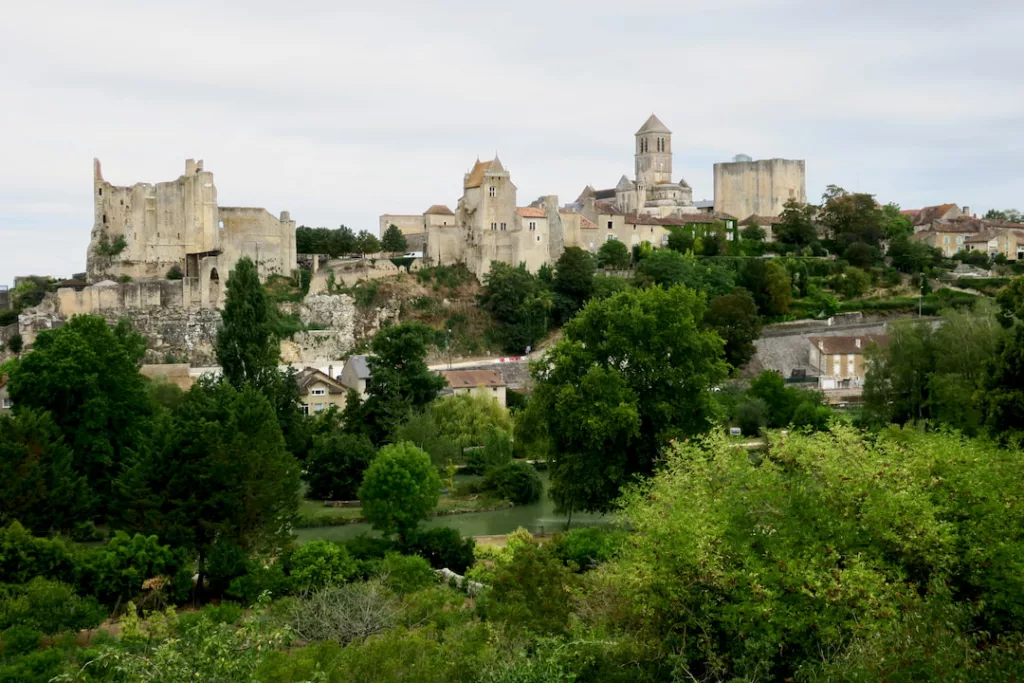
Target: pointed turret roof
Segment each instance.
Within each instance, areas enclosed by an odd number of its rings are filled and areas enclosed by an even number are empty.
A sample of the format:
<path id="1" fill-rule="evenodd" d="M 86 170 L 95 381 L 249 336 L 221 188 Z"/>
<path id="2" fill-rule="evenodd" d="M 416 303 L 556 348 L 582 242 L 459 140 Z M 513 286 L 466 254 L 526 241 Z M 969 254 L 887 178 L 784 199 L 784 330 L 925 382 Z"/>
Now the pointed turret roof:
<path id="1" fill-rule="evenodd" d="M 687 188 L 692 189 L 690 185 L 688 184 L 684 178 L 680 178 L 679 185 L 684 188 Z"/>
<path id="2" fill-rule="evenodd" d="M 643 125 L 636 133 L 635 135 L 639 135 L 649 133 L 662 133 L 671 134 L 671 131 L 660 121 L 656 115 L 652 113 Z"/>
<path id="3" fill-rule="evenodd" d="M 496 154 L 493 160 L 490 164 L 488 168 L 488 173 L 501 173 L 506 172 L 496 152 Z"/>
<path id="4" fill-rule="evenodd" d="M 625 175 L 623 175 L 618 183 L 615 187 L 616 191 L 629 191 L 635 189 L 634 183 Z"/>
<path id="5" fill-rule="evenodd" d="M 588 198 L 596 198 L 596 193 L 593 187 L 588 184 L 584 189 L 579 196 L 576 201 L 579 203 Z"/>

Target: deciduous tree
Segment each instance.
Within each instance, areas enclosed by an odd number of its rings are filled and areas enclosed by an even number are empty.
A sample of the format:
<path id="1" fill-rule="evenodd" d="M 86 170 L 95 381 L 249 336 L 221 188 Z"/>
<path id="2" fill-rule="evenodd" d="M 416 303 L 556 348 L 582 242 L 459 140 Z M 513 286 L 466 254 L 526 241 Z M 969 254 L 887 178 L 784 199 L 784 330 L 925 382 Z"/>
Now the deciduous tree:
<path id="1" fill-rule="evenodd" d="M 760 335 L 762 326 L 757 311 L 757 307 L 751 294 L 745 288 L 736 288 L 729 294 L 712 298 L 704 315 L 704 322 L 719 334 L 725 343 L 724 350 L 726 360 L 735 368 L 741 368 L 749 362 L 756 350 L 753 343 Z"/>
<path id="2" fill-rule="evenodd" d="M 620 270 L 630 267 L 630 255 L 628 247 L 617 239 L 605 241 L 598 250 L 597 257 L 598 265 L 603 268 L 607 267 Z"/>
<path id="3" fill-rule="evenodd" d="M 405 236 L 397 225 L 391 224 L 385 231 L 381 241 L 381 247 L 385 252 L 396 253 L 404 253 L 407 249 L 407 241 Z"/>
<path id="4" fill-rule="evenodd" d="M 397 533 L 400 541 L 404 541 L 436 506 L 440 495 L 441 481 L 436 469 L 425 452 L 409 443 L 403 442 L 383 447 L 366 472 L 359 494 L 365 516 L 375 529 L 387 535 Z"/>

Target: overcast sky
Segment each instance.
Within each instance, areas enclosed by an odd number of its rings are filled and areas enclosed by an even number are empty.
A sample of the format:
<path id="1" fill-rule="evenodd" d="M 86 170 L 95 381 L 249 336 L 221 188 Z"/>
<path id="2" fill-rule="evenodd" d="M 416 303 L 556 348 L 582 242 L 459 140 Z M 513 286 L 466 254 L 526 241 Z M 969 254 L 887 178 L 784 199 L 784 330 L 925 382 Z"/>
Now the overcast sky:
<path id="1" fill-rule="evenodd" d="M 214 173 L 221 205 L 288 210 L 300 224 L 375 230 L 379 213 L 419 213 L 435 202 L 455 207 L 463 175 L 475 160 L 498 152 L 518 188 L 521 206 L 545 193 L 571 202 L 586 184 L 608 187 L 633 170 L 633 134 L 652 111 L 674 132 L 674 174 L 692 184 L 695 199 L 713 198 L 712 164 L 737 154 L 806 159 L 809 198 L 833 183 L 911 208 L 951 201 L 977 210 L 1024 206 L 1024 1 L 887 0 L 629 0 L 471 2 L 311 0 L 224 2 L 210 1 L 36 0 L 4 4 L 0 33 L 0 284 L 29 273 L 65 276 L 83 269 L 92 222 L 91 159 L 100 157 L 107 181 L 123 185 L 174 180 L 193 156 Z"/>

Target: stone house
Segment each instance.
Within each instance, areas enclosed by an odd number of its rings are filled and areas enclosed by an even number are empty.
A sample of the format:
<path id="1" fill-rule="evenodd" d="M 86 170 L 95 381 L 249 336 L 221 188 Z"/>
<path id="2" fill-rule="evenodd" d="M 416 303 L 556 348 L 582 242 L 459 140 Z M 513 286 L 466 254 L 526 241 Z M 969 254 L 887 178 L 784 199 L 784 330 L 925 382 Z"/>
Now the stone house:
<path id="1" fill-rule="evenodd" d="M 365 400 L 367 393 L 367 383 L 371 375 L 370 369 L 367 361 L 368 356 L 364 354 L 359 355 L 352 355 L 346 360 L 341 374 L 338 379 L 343 386 L 356 391 L 360 398 Z"/>
<path id="2" fill-rule="evenodd" d="M 346 396 L 348 389 L 338 381 L 327 374 L 315 368 L 306 367 L 295 376 L 299 389 L 299 397 L 304 414 L 315 414 L 334 406 L 340 410 L 344 409 L 346 402 Z"/>
<path id="3" fill-rule="evenodd" d="M 932 221 L 927 228 L 918 230 L 911 236 L 912 240 L 934 247 L 940 250 L 945 257 L 950 257 L 958 252 L 966 250 L 967 240 L 983 231 L 987 226 L 986 221 L 963 216 L 952 219 Z"/>
<path id="4" fill-rule="evenodd" d="M 8 390 L 8 375 L 3 375 L 0 379 L 0 411 L 10 410 L 12 408 L 12 404 Z"/>
<path id="5" fill-rule="evenodd" d="M 917 232 L 931 229 L 934 224 L 957 219 L 965 216 L 970 217 L 970 209 L 966 206 L 961 209 L 958 205 L 950 203 L 939 205 L 912 210 L 904 210 L 900 213 L 910 219 L 916 233 Z"/>
<path id="6" fill-rule="evenodd" d="M 865 351 L 872 343 L 884 347 L 888 345 L 888 335 L 869 334 L 853 336 L 813 336 L 809 338 L 809 365 L 817 369 L 820 374 L 820 389 L 832 389 L 862 386 L 866 374 Z"/>
<path id="7" fill-rule="evenodd" d="M 482 369 L 478 370 L 452 370 L 439 372 L 448 381 L 448 387 L 441 391 L 442 395 L 474 395 L 492 398 L 498 402 L 502 407 L 506 407 L 506 390 L 507 386 L 496 371 L 492 370 Z"/>
<path id="8" fill-rule="evenodd" d="M 990 258 L 1002 253 L 1008 260 L 1024 261 L 1024 225 L 1017 228 L 1009 227 L 991 227 L 965 240 L 965 247 L 967 251 L 979 251 L 988 254 Z"/>

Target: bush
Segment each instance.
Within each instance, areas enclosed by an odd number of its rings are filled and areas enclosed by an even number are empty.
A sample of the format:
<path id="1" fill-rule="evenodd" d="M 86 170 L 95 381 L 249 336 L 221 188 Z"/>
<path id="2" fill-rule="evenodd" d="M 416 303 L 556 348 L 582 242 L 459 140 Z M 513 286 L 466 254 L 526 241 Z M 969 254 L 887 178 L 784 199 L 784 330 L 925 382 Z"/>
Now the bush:
<path id="1" fill-rule="evenodd" d="M 8 340 L 7 345 L 8 349 L 14 354 L 18 354 L 22 351 L 24 343 L 21 334 L 15 334 Z"/>
<path id="2" fill-rule="evenodd" d="M 470 450 L 466 453 L 466 464 L 465 471 L 470 474 L 484 474 L 489 471 L 511 463 L 513 458 L 513 443 L 508 433 L 488 424 L 484 445 Z"/>
<path id="3" fill-rule="evenodd" d="M 379 575 L 386 585 L 397 593 L 403 595 L 413 593 L 420 590 L 437 581 L 437 576 L 426 559 L 422 557 L 413 555 L 404 555 L 397 553 L 389 553 L 380 564 Z"/>
<path id="4" fill-rule="evenodd" d="M 306 543 L 293 552 L 289 560 L 289 570 L 295 589 L 300 592 L 304 592 L 332 584 L 346 582 L 356 575 L 358 568 L 344 547 L 330 541 L 318 540 Z"/>
<path id="5" fill-rule="evenodd" d="M 76 594 L 70 585 L 37 577 L 25 584 L 0 586 L 0 630 L 5 630 L 13 626 L 23 626 L 49 634 L 70 630 L 78 630 L 96 627 L 108 614 L 92 596 L 84 598 Z"/>
<path id="6" fill-rule="evenodd" d="M 176 263 L 168 270 L 165 277 L 169 280 L 179 280 L 183 279 L 184 275 L 180 267 Z"/>
<path id="7" fill-rule="evenodd" d="M 625 538 L 625 534 L 617 531 L 610 531 L 595 527 L 574 529 L 564 534 L 558 535 L 552 540 L 552 552 L 565 564 L 576 571 L 582 572 L 593 568 L 597 565 L 611 559 Z"/>
<path id="8" fill-rule="evenodd" d="M 147 579 L 159 576 L 174 576 L 182 563 L 169 546 L 159 544 L 157 536 L 129 535 L 119 530 L 107 544 L 89 553 L 83 559 L 79 581 L 81 586 L 91 588 L 91 592 L 102 602 L 111 605 L 133 599 L 142 592 L 142 584 Z"/>
<path id="9" fill-rule="evenodd" d="M 15 584 L 26 583 L 36 576 L 68 583 L 74 583 L 78 568 L 77 558 L 68 544 L 59 539 L 50 539 L 34 537 L 18 522 L 14 522 L 5 528 L 0 529 L 0 576 L 5 581 Z"/>
<path id="10" fill-rule="evenodd" d="M 9 628 L 0 635 L 0 643 L 2 643 L 2 654 L 6 657 L 18 656 L 26 654 L 38 648 L 43 635 L 41 631 L 22 625 L 17 625 Z"/>
<path id="11" fill-rule="evenodd" d="M 475 561 L 475 540 L 471 537 L 463 538 L 457 530 L 447 527 L 440 527 L 419 531 L 411 537 L 403 548 L 404 552 L 411 552 L 421 556 L 427 560 L 433 568 L 438 569 L 447 568 L 459 574 L 463 574 Z"/>
<path id="12" fill-rule="evenodd" d="M 542 483 L 535 469 L 530 464 L 519 462 L 510 462 L 489 471 L 483 485 L 486 490 L 492 491 L 502 498 L 511 502 L 516 505 L 523 505 L 535 502 L 540 499 L 543 489 Z"/>
<path id="13" fill-rule="evenodd" d="M 396 622 L 400 613 L 399 604 L 382 580 L 364 582 L 326 587 L 292 604 L 288 617 L 290 627 L 299 638 L 309 641 L 335 641 L 342 644 L 363 639 L 391 628 Z"/>

